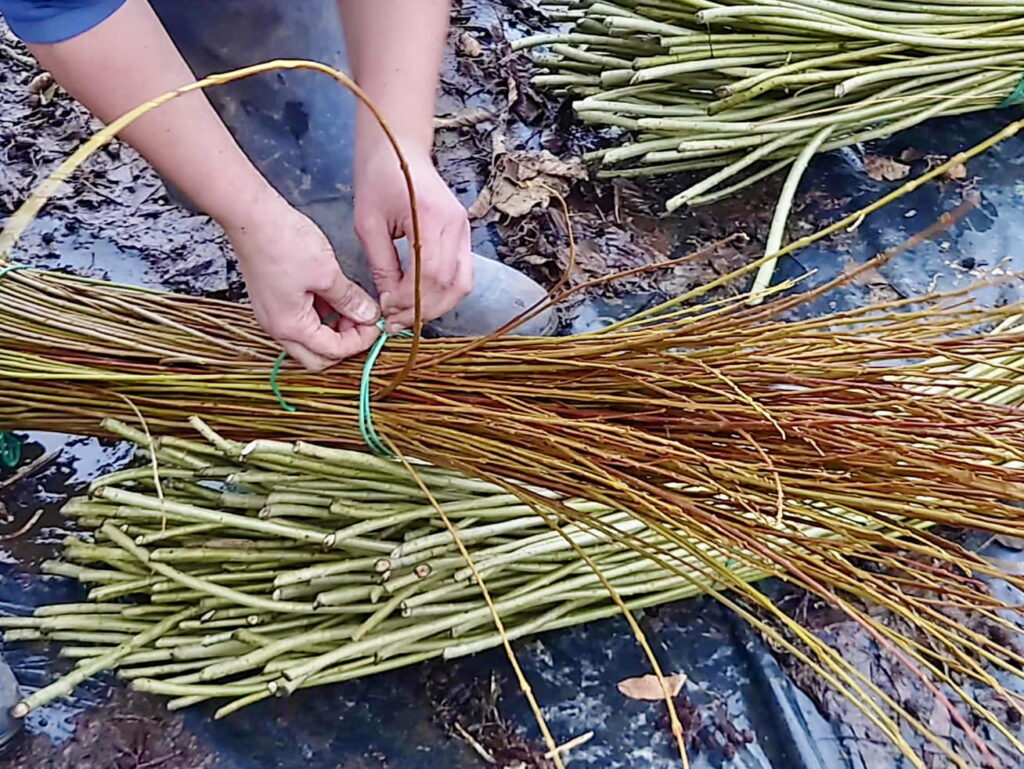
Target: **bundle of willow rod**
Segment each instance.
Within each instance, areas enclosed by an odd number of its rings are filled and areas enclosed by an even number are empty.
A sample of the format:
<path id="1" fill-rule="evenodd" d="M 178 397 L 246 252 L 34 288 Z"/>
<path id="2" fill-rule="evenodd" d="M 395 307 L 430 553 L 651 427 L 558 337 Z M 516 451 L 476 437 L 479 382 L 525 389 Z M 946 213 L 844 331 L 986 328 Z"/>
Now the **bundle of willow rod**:
<path id="1" fill-rule="evenodd" d="M 1014 648 L 959 623 L 958 612 L 974 612 L 1016 636 L 1019 610 L 988 593 L 982 580 L 996 576 L 1024 589 L 1024 580 L 928 530 L 940 522 L 1010 536 L 1024 536 L 1019 504 L 1024 503 L 1024 328 L 1019 323 L 1024 307 L 973 308 L 956 296 L 906 300 L 809 320 L 781 321 L 807 298 L 791 297 L 753 308 L 743 296 L 688 306 L 725 278 L 602 331 L 561 339 L 493 336 L 477 340 L 391 340 L 372 374 L 374 419 L 383 441 L 411 472 L 408 456 L 495 485 L 544 519 L 594 574 L 620 609 L 627 600 L 567 529 L 574 524 L 605 535 L 722 602 L 831 684 L 916 767 L 925 768 L 903 731 L 914 730 L 947 756 L 951 766 L 968 768 L 958 750 L 842 656 L 743 579 L 743 573 L 772 574 L 808 590 L 856 622 L 928 690 L 985 758 L 992 755 L 974 725 L 998 732 L 1024 756 L 1024 745 L 963 682 L 979 683 L 1020 714 L 1023 699 L 1000 683 L 1002 675 L 1022 677 L 1024 658 Z M 46 429 L 95 434 L 107 418 L 138 419 L 169 436 L 181 435 L 186 418 L 197 414 L 227 441 L 298 440 L 351 449 L 363 446 L 356 417 L 363 362 L 349 361 L 321 375 L 287 368 L 277 382 L 294 411 L 285 410 L 267 383 L 277 351 L 245 307 L 21 269 L 0 277 L 0 429 Z M 16 214 L 0 237 L 0 251 L 7 252 L 62 177 L 141 111 L 134 111 L 89 142 Z M 274 689 L 287 692 L 308 684 L 352 655 L 346 644 L 279 672 Z M 787 248 L 791 249 L 838 230 L 944 171 L 941 165 L 874 204 Z M 621 513 L 667 543 L 660 546 L 563 500 L 577 500 Z M 1016 122 L 949 163 L 963 162 L 1024 128 Z M 469 570 L 477 566 L 437 499 L 433 502 Z M 217 82 L 279 66 L 330 69 L 305 62 L 279 62 L 212 79 Z M 500 632 L 502 607 L 488 598 L 485 575 L 478 585 Z M 880 623 L 871 605 L 883 605 L 902 622 Z M 104 535 L 129 552 L 131 543 L 107 525 Z M 241 453 L 235 443 L 218 447 L 229 457 Z M 544 734 L 558 766 L 563 765 L 549 733 Z M 160 635 L 181 616 L 153 627 Z M 421 472 L 417 486 L 432 500 Z"/>
<path id="2" fill-rule="evenodd" d="M 719 199 L 795 162 L 806 165 L 805 148 L 814 153 L 884 137 L 939 115 L 954 115 L 995 107 L 1013 95 L 1024 70 L 1024 4 L 1017 2 L 952 3 L 946 2 L 896 3 L 856 0 L 579 0 L 551 4 L 573 23 L 572 32 L 536 35 L 515 42 L 515 48 L 544 47 L 548 52 L 535 55 L 536 62 L 551 73 L 538 75 L 535 82 L 565 90 L 578 97 L 573 107 L 586 122 L 622 129 L 617 146 L 591 153 L 603 165 L 602 176 L 641 176 L 716 168 L 720 169 L 676 195 L 668 203 L 669 210 Z"/>
<path id="3" fill-rule="evenodd" d="M 582 121 L 615 129 L 614 145 L 589 153 L 588 159 L 601 164 L 600 177 L 643 177 L 688 171 L 707 172 L 667 201 L 667 211 L 718 201 L 790 166 L 764 250 L 769 254 L 782 247 L 788 215 L 801 178 L 814 154 L 886 137 L 935 117 L 958 115 L 1024 101 L 1024 3 L 997 1 L 962 5 L 948 2 L 900 3 L 853 0 L 573 0 L 551 3 L 572 26 L 571 32 L 535 35 L 515 42 L 515 49 L 545 48 L 533 58 L 548 73 L 537 75 L 534 82 L 572 93 L 576 113 Z M 755 279 L 754 301 L 770 283 L 776 263 L 768 261 Z"/>
<path id="4" fill-rule="evenodd" d="M 199 419 L 191 420 L 210 441 L 166 438 L 152 442 L 146 434 L 117 422 L 106 423 L 111 432 L 140 444 L 145 464 L 95 480 L 88 499 L 73 499 L 63 510 L 94 535 L 69 537 L 61 560 L 44 563 L 46 573 L 69 576 L 93 587 L 87 603 L 44 606 L 31 617 L 0 618 L 6 641 L 64 641 L 63 656 L 81 660 L 71 674 L 32 694 L 15 709 L 19 717 L 70 691 L 88 675 L 114 668 L 138 690 L 173 696 L 173 708 L 212 698 L 232 698 L 218 716 L 272 695 L 291 674 L 330 651 L 335 661 L 301 682 L 302 688 L 351 679 L 441 656 L 453 658 L 501 645 L 488 608 L 449 532 L 409 472 L 397 461 L 307 444 L 257 441 L 247 446 L 222 439 Z M 448 471 L 422 466 L 418 473 L 459 531 L 501 612 L 511 638 L 618 614 L 597 576 L 563 537 L 507 490 Z M 694 596 L 705 577 L 678 577 L 592 526 L 563 521 L 562 533 L 588 554 L 633 609 Z M 636 519 L 598 503 L 566 499 L 566 506 L 610 529 L 687 561 L 689 556 Z M 746 580 L 761 576 L 747 568 L 735 573 Z"/>
<path id="5" fill-rule="evenodd" d="M 1024 589 L 1024 580 L 924 530 L 934 522 L 971 527 L 996 534 L 1024 535 L 1018 503 L 1024 502 L 1023 330 L 1011 323 L 1024 308 L 974 309 L 949 301 L 919 308 L 907 301 L 805 321 L 781 322 L 770 317 L 802 301 L 798 298 L 751 309 L 741 299 L 639 318 L 604 332 L 561 339 L 424 340 L 419 363 L 405 383 L 374 408 L 378 430 L 399 452 L 485 480 L 515 495 L 541 519 L 576 522 L 609 534 L 683 580 L 712 593 L 832 682 L 907 754 L 898 717 L 928 735 L 928 728 L 727 567 L 776 575 L 811 590 L 861 623 L 924 680 L 935 679 L 963 695 L 959 706 L 1002 730 L 998 717 L 959 687 L 960 675 L 993 686 L 1013 708 L 1021 703 L 989 673 L 989 665 L 1018 676 L 1024 661 L 1013 651 L 958 624 L 942 608 L 977 611 L 1016 633 L 1000 610 L 1018 611 L 984 592 L 978 577 L 1001 576 Z M 282 411 L 266 381 L 276 351 L 241 306 L 21 270 L 0 280 L 0 426 L 100 433 L 104 416 L 133 417 L 133 405 L 163 434 L 181 434 L 183 419 L 195 412 L 232 440 L 277 438 L 359 448 L 355 405 L 362 365 L 355 361 L 319 375 L 289 369 L 281 378 L 282 391 L 298 411 Z M 659 548 L 535 488 L 622 512 L 672 544 Z M 313 658 L 277 681 L 279 686 L 307 683 L 345 657 L 341 652 Z M 393 339 L 373 380 L 381 384 L 406 362 L 410 341 Z M 905 633 L 874 621 L 868 603 L 887 606 L 909 622 Z M 783 626 L 781 633 L 730 595 L 740 591 Z M 1006 320 L 998 334 L 967 333 Z M 808 536 L 807 526 L 832 537 Z"/>

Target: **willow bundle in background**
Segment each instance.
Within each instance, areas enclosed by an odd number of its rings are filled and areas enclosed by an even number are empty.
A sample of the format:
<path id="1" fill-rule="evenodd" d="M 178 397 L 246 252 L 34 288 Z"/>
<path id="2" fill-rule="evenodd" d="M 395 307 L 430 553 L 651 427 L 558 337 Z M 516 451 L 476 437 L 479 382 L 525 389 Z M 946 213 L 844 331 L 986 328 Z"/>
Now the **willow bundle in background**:
<path id="1" fill-rule="evenodd" d="M 805 148 L 820 152 L 888 136 L 936 116 L 961 114 L 1002 105 L 1014 94 L 1024 69 L 1024 4 L 1018 2 L 954 3 L 883 3 L 854 0 L 580 0 L 549 4 L 574 25 L 571 32 L 530 36 L 514 43 L 516 48 L 544 47 L 549 51 L 533 57 L 549 73 L 537 75 L 535 82 L 574 94 L 576 114 L 585 122 L 621 129 L 617 145 L 590 154 L 603 166 L 602 176 L 641 176 L 718 168 L 668 201 L 669 210 L 718 200 L 796 162 Z"/>
<path id="2" fill-rule="evenodd" d="M 1024 590 L 1024 579 L 928 531 L 937 523 L 1014 536 L 1024 535 L 1018 504 L 1024 503 L 1023 306 L 972 308 L 954 296 L 909 300 L 798 322 L 779 320 L 806 298 L 797 297 L 751 308 L 742 296 L 689 308 L 711 285 L 599 332 L 561 339 L 493 337 L 479 340 L 391 340 L 372 375 L 374 390 L 408 372 L 372 404 L 376 425 L 391 450 L 488 483 L 513 495 L 563 539 L 622 609 L 626 600 L 566 528 L 575 524 L 636 551 L 669 574 L 717 598 L 830 683 L 918 768 L 925 766 L 900 730 L 910 728 L 934 744 L 957 768 L 970 766 L 945 739 L 743 579 L 745 573 L 772 574 L 808 590 L 855 621 L 927 689 L 983 757 L 991 756 L 977 727 L 1000 733 L 1022 756 L 1024 746 L 993 711 L 963 686 L 965 679 L 986 687 L 1018 714 L 1024 702 L 993 674 L 1021 677 L 1024 659 L 1014 648 L 960 624 L 956 612 L 973 611 L 1015 636 L 1020 610 L 989 594 L 981 580 L 999 577 Z M 363 363 L 349 361 L 321 375 L 286 369 L 278 382 L 295 412 L 285 411 L 267 383 L 278 348 L 259 329 L 247 308 L 228 303 L 173 295 L 22 269 L 0 278 L 0 428 L 97 433 L 107 417 L 136 419 L 136 407 L 150 426 L 169 436 L 182 435 L 186 418 L 198 414 L 229 442 L 274 439 L 352 448 L 363 446 L 356 415 Z M 114 123 L 66 163 L 0 234 L 0 249 L 7 250 L 62 177 L 138 111 Z M 290 667 L 273 680 L 279 693 L 309 684 L 353 654 L 343 645 Z M 562 500 L 574 499 L 622 514 L 643 527 L 631 532 Z M 1017 122 L 952 162 L 960 162 L 1022 129 Z M 872 613 L 873 604 L 889 608 L 903 624 L 883 624 Z M 110 525 L 103 533 L 129 553 L 131 544 Z M 329 69 L 303 62 L 277 62 L 243 72 L 290 66 Z M 210 434 L 211 441 L 228 457 L 240 451 Z M 921 184 L 943 172 L 940 166 L 902 189 Z M 138 644 L 169 630 L 160 622 Z M 453 535 L 468 569 L 474 558 Z M 651 544 L 640 531 L 661 537 L 666 545 Z M 851 219 L 883 206 L 896 192 Z M 844 219 L 814 237 L 850 224 Z"/>
<path id="3" fill-rule="evenodd" d="M 68 576 L 92 587 L 89 603 L 41 606 L 32 617 L 0 618 L 6 641 L 64 641 L 62 656 L 82 660 L 77 671 L 30 696 L 15 709 L 18 716 L 70 692 L 89 673 L 114 668 L 138 690 L 173 696 L 172 709 L 212 698 L 231 698 L 219 716 L 274 694 L 290 672 L 331 651 L 336 661 L 299 685 L 314 686 L 366 676 L 440 656 L 453 658 L 501 645 L 488 608 L 452 537 L 413 478 L 399 462 L 314 445 L 261 441 L 245 446 L 216 437 L 199 419 L 192 422 L 215 443 L 170 438 L 152 442 L 145 434 L 114 421 L 109 431 L 140 444 L 145 464 L 95 480 L 88 499 L 73 499 L 63 510 L 94 536 L 69 537 L 61 560 L 44 563 L 46 573 Z M 458 529 L 501 612 L 510 638 L 590 621 L 619 613 L 597 576 L 548 522 L 504 489 L 451 472 L 420 467 L 420 475 Z M 586 552 L 633 609 L 694 596 L 705 578 L 676 576 L 609 535 L 585 525 L 566 522 L 561 532 Z M 566 506 L 607 528 L 686 562 L 688 555 L 637 520 L 598 503 L 566 499 Z M 736 575 L 749 580 L 760 575 L 740 568 Z"/>

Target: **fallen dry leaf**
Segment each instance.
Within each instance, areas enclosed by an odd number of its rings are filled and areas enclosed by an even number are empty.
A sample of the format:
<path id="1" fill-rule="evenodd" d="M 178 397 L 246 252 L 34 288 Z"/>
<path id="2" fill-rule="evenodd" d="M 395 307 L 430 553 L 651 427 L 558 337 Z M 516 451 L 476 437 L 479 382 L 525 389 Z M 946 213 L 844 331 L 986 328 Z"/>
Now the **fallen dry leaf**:
<path id="1" fill-rule="evenodd" d="M 480 41 L 468 32 L 463 32 L 459 37 L 459 48 L 464 55 L 474 58 L 481 56 L 483 50 Z"/>
<path id="2" fill-rule="evenodd" d="M 55 82 L 53 77 L 48 71 L 44 71 L 33 77 L 27 86 L 26 90 L 28 94 L 40 94 L 50 87 Z"/>
<path id="3" fill-rule="evenodd" d="M 906 177 L 910 171 L 910 166 L 888 157 L 873 155 L 865 155 L 864 160 L 865 170 L 870 178 L 877 181 L 897 181 Z"/>
<path id="4" fill-rule="evenodd" d="M 531 151 L 516 151 L 496 155 L 490 180 L 480 196 L 469 208 L 471 218 L 481 218 L 494 209 L 512 217 L 523 217 L 536 206 L 548 206 L 552 196 L 549 187 L 564 195 L 568 192 L 570 181 L 586 179 L 587 173 L 581 160 L 575 158 L 563 161 L 546 150 L 541 152 Z"/>
<path id="5" fill-rule="evenodd" d="M 643 701 L 659 701 L 664 699 L 664 693 L 657 677 L 650 674 L 639 677 L 627 679 L 619 682 L 617 687 L 622 694 L 628 698 Z M 674 697 L 679 694 L 687 679 L 685 674 L 680 673 L 664 677 L 670 695 Z"/>
<path id="6" fill-rule="evenodd" d="M 959 181 L 966 179 L 967 175 L 967 170 L 964 164 L 960 163 L 953 166 L 945 172 L 945 176 L 949 179 Z"/>
<path id="7" fill-rule="evenodd" d="M 496 116 L 491 111 L 483 108 L 473 108 L 464 110 L 448 115 L 435 117 L 434 124 L 436 130 L 456 129 L 473 126 L 494 118 Z"/>

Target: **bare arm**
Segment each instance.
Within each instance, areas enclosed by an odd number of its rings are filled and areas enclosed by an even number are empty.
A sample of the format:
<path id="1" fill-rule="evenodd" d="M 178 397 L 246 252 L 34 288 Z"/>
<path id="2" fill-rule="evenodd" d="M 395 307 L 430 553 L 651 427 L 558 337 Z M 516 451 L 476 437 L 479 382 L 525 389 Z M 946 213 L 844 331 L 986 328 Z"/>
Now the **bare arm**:
<path id="1" fill-rule="evenodd" d="M 339 0 L 351 65 L 356 80 L 388 121 L 409 159 L 415 183 L 424 236 L 424 273 L 422 282 L 425 318 L 432 319 L 452 309 L 472 287 L 472 258 L 467 214 L 438 174 L 432 162 L 433 122 L 442 61 L 448 28 L 449 0 Z M 368 255 L 381 296 L 382 308 L 391 325 L 408 328 L 413 322 L 413 275 L 403 276 L 394 250 L 393 239 L 412 235 L 408 198 L 391 148 L 369 112 L 361 108 L 357 123 L 356 184 L 356 228 Z"/>
<path id="2" fill-rule="evenodd" d="M 351 67 L 355 78 L 387 120 L 408 151 L 430 153 L 433 142 L 433 121 L 443 53 L 448 29 L 449 0 L 340 0 Z M 368 148 L 382 142 L 384 138 L 372 117 L 364 110 L 360 110 L 356 141 Z"/>
<path id="3" fill-rule="evenodd" d="M 194 77 L 147 3 L 131 0 L 103 23 L 83 34 L 58 44 L 28 45 L 35 58 L 76 98 L 106 123 L 150 99 L 194 81 Z M 276 193 L 244 155 L 201 91 L 181 97 L 139 119 L 122 132 L 122 137 L 134 146 L 159 172 L 181 189 L 195 204 L 226 226 L 244 220 L 247 207 L 273 200 Z"/>
<path id="4" fill-rule="evenodd" d="M 342 275 L 327 240 L 311 221 L 290 207 L 248 160 L 201 91 L 178 98 L 139 119 L 121 133 L 155 168 L 223 226 L 230 238 L 246 280 L 258 320 L 295 357 L 310 368 L 319 368 L 366 348 L 375 336 L 375 329 L 348 324 L 334 331 L 322 326 L 313 302 L 317 297 L 354 322 L 370 324 L 379 314 L 373 301 Z M 130 0 L 116 12 L 88 32 L 60 43 L 30 45 L 31 52 L 65 89 L 106 123 L 158 95 L 194 81 L 194 77 L 146 0 Z"/>

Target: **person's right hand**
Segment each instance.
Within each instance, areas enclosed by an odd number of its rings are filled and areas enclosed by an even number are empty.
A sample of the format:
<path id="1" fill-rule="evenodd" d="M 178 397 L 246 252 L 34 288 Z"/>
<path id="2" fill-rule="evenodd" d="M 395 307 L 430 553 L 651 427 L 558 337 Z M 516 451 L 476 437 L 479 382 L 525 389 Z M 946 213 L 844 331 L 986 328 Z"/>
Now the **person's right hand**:
<path id="1" fill-rule="evenodd" d="M 345 358 L 366 350 L 380 334 L 376 324 L 380 316 L 379 306 L 363 289 L 344 275 L 327 238 L 312 220 L 278 198 L 253 209 L 243 223 L 224 224 L 224 228 L 230 240 L 247 286 L 255 317 L 267 332 L 279 342 L 288 354 L 309 370 L 320 371 Z M 322 320 L 333 314 L 337 316 L 326 325 Z"/>

